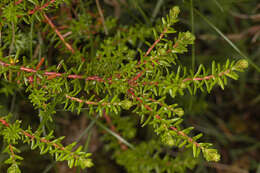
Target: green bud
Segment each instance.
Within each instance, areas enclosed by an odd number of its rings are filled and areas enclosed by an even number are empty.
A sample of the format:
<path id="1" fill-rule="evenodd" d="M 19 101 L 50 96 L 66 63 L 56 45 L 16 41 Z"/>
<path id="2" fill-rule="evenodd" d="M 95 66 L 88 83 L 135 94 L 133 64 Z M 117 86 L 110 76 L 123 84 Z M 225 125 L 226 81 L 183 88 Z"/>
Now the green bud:
<path id="1" fill-rule="evenodd" d="M 181 90 L 182 89 L 185 89 L 187 86 L 183 81 L 180 85 Z"/>
<path id="2" fill-rule="evenodd" d="M 180 12 L 180 10 L 178 6 L 177 6 L 173 7 L 174 8 L 170 11 L 170 15 L 176 18 L 177 18 Z"/>
<path id="3" fill-rule="evenodd" d="M 188 44 L 193 44 L 195 39 L 195 36 L 190 32 L 188 31 L 184 33 L 184 36 L 185 40 L 186 40 L 190 43 Z"/>
<path id="4" fill-rule="evenodd" d="M 203 154 L 205 158 L 207 161 L 211 161 L 218 162 L 220 160 L 220 156 L 216 149 L 203 149 L 202 152 L 203 150 Z"/>
<path id="5" fill-rule="evenodd" d="M 179 116 L 180 116 L 180 117 L 184 115 L 184 112 L 182 108 L 176 108 L 174 112 Z"/>
<path id="6" fill-rule="evenodd" d="M 167 53 L 165 49 L 164 48 L 160 48 L 162 49 L 159 49 L 159 53 L 162 55 L 165 55 Z"/>
<path id="7" fill-rule="evenodd" d="M 248 68 L 248 61 L 244 59 L 240 59 L 242 60 L 237 61 L 234 67 L 236 68 L 234 69 L 241 70 Z"/>
<path id="8" fill-rule="evenodd" d="M 169 146 L 171 147 L 175 145 L 175 142 L 173 138 L 171 137 L 173 136 L 168 135 L 163 139 L 163 143 L 164 143 Z"/>
<path id="9" fill-rule="evenodd" d="M 122 100 L 124 101 L 120 102 L 120 106 L 121 105 L 123 109 L 129 110 L 133 105 L 132 101 L 128 100 Z"/>

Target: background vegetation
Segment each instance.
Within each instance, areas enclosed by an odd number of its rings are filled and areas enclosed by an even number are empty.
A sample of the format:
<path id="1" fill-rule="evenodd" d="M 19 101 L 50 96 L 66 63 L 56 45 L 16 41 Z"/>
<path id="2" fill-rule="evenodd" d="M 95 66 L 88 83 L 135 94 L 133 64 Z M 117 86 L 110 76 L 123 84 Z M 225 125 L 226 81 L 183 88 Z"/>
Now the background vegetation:
<path id="1" fill-rule="evenodd" d="M 249 70 L 240 74 L 241 78 L 237 81 L 230 81 L 224 91 L 216 87 L 210 94 L 198 92 L 196 96 L 185 95 L 177 98 L 181 106 L 185 108 L 185 126 L 195 126 L 195 133 L 203 132 L 204 136 L 200 140 L 213 142 L 221 155 L 221 161 L 217 163 L 209 163 L 200 158 L 186 161 L 193 169 L 183 170 L 187 172 L 260 172 L 259 131 L 260 78 L 259 74 L 260 58 L 260 3 L 256 0 L 184 0 L 180 1 L 164 0 L 140 0 L 136 1 L 118 0 L 101 0 L 99 5 L 107 25 L 103 26 L 102 17 L 96 1 L 82 0 L 72 0 L 65 5 L 62 1 L 57 2 L 58 11 L 54 10 L 55 6 L 46 7 L 48 15 L 66 39 L 75 38 L 79 39 L 72 44 L 79 48 L 84 45 L 86 49 L 81 51 L 87 53 L 91 56 L 95 54 L 95 44 L 104 39 L 109 32 L 113 32 L 114 26 L 133 25 L 144 25 L 148 28 L 159 21 L 161 17 L 166 16 L 173 6 L 178 5 L 182 11 L 179 17 L 180 21 L 174 28 L 179 31 L 192 31 L 196 37 L 195 45 L 189 47 L 190 51 L 182 56 L 178 63 L 195 68 L 200 64 L 211 66 L 212 61 L 225 62 L 229 57 L 232 61 L 241 58 L 248 58 L 250 62 Z M 56 109 L 58 116 L 54 116 L 54 123 L 50 123 L 47 129 L 55 128 L 55 136 L 66 136 L 63 144 L 67 145 L 77 140 L 85 150 L 93 153 L 93 160 L 95 167 L 86 169 L 86 172 L 95 172 L 99 173 L 106 172 L 126 172 L 135 166 L 122 167 L 119 161 L 125 158 L 120 158 L 116 161 L 111 149 L 115 146 L 108 145 L 109 136 L 117 135 L 112 129 L 114 124 L 119 134 L 122 129 L 126 128 L 133 129 L 126 134 L 120 134 L 127 139 L 135 135 L 135 141 L 141 142 L 153 138 L 153 132 L 149 127 L 141 128 L 138 124 L 139 119 L 130 118 L 130 111 L 124 110 L 123 122 L 106 119 L 98 120 L 84 115 L 76 116 L 72 113 L 64 111 L 60 109 Z M 54 60 L 55 55 L 59 53 L 61 42 L 55 33 L 49 32 L 50 26 L 35 22 L 31 28 L 24 27 L 24 31 L 16 35 L 18 42 L 14 45 L 28 51 L 18 53 L 22 55 L 28 55 L 37 62 L 42 57 L 46 57 L 49 65 L 60 63 L 63 57 Z M 25 127 L 29 125 L 36 129 L 39 123 L 38 111 L 33 108 L 25 93 L 20 91 L 16 86 L 1 80 L 0 101 L 3 106 L 3 113 L 12 112 L 14 120 L 19 119 L 23 121 Z M 37 151 L 31 151 L 29 147 L 21 144 L 20 149 L 24 158 L 21 168 L 24 172 L 80 172 L 80 169 L 69 169 L 66 163 L 58 163 L 47 155 L 39 155 Z M 7 167 L 3 162 L 7 156 L 1 154 L 0 161 L 0 172 L 6 171 Z M 156 142 L 150 141 L 151 148 L 140 145 L 138 149 L 153 152 L 152 146 L 156 146 Z M 5 41 L 0 38 L 1 50 L 5 49 Z M 154 161 L 147 158 L 147 162 L 142 164 L 153 165 Z M 4 13 L 5 5 L 2 1 L 0 15 Z M 144 43 L 140 42 L 140 48 L 147 48 Z M 11 55 L 16 48 L 10 48 Z M 170 155 L 176 155 L 175 149 Z M 183 151 L 184 159 L 187 153 Z M 43 4 L 53 1 L 44 1 Z M 120 28 L 124 33 L 124 28 Z M 125 125 L 120 128 L 120 124 Z M 82 20 L 73 20 L 78 18 Z"/>

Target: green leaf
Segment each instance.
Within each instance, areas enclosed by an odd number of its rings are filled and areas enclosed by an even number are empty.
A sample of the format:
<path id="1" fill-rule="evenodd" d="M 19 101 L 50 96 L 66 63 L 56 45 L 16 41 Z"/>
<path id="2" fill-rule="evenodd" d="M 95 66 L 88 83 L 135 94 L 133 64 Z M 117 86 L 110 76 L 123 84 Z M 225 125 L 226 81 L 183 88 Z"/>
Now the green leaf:
<path id="1" fill-rule="evenodd" d="M 232 72 L 228 73 L 225 73 L 225 75 L 235 80 L 237 80 L 239 77 L 236 73 Z"/>
<path id="2" fill-rule="evenodd" d="M 223 91 L 224 89 L 224 85 L 222 80 L 219 76 L 218 81 L 218 83 L 221 87 Z"/>
<path id="3" fill-rule="evenodd" d="M 197 156 L 197 147 L 195 143 L 193 143 L 193 157 L 196 158 Z"/>

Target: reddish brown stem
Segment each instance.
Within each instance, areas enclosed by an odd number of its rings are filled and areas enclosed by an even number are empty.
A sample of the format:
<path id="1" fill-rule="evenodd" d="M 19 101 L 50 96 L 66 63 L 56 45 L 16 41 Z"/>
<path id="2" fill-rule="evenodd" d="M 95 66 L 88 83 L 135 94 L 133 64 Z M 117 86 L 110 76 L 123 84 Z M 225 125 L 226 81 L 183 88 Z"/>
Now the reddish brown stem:
<path id="1" fill-rule="evenodd" d="M 189 142 L 194 144 L 198 147 L 201 147 L 200 144 L 195 141 L 190 137 L 186 135 L 186 134 L 181 131 L 180 131 L 176 128 L 172 126 L 169 128 L 177 133 L 177 134 L 182 136 L 186 138 Z M 143 104 L 146 109 L 150 111 L 153 111 L 151 107 L 147 105 L 145 105 L 141 99 L 134 94 L 134 92 L 133 88 L 130 88 L 128 91 L 131 95 L 137 99 L 141 104 Z M 156 117 L 154 118 L 158 119 L 162 119 L 161 118 L 158 114 L 154 116 Z"/>
<path id="2" fill-rule="evenodd" d="M 182 81 L 182 82 L 193 81 L 210 80 L 209 79 L 215 78 L 215 76 L 213 75 L 208 75 L 210 76 L 206 76 L 201 78 L 196 77 L 198 78 L 187 78 Z M 219 73 L 218 76 L 222 76 L 225 75 L 225 74 L 230 72 L 230 70 L 226 70 L 226 71 Z"/>
<path id="3" fill-rule="evenodd" d="M 50 144 L 54 146 L 56 148 L 63 150 L 65 150 L 65 148 L 58 145 L 59 144 L 53 143 L 50 141 L 43 138 L 40 138 L 40 141 L 46 143 L 46 144 Z M 32 140 L 33 139 L 35 139 L 35 136 L 31 134 L 30 134 L 27 132 L 23 130 L 20 131 L 24 134 L 22 135 L 24 135 L 28 137 Z M 5 126 L 8 127 L 10 126 L 5 120 L 0 118 L 0 122 Z"/>
<path id="4" fill-rule="evenodd" d="M 44 9 L 56 1 L 54 0 L 52 0 L 46 3 L 42 6 L 37 6 L 32 10 L 31 10 L 27 13 L 31 15 L 38 11 L 40 11 Z M 19 0 L 21 1 L 23 0 Z"/>
<path id="5" fill-rule="evenodd" d="M 137 97 L 134 92 L 134 90 L 135 89 L 131 88 L 127 91 L 135 98 L 142 104 L 143 104 L 146 109 L 150 111 L 153 111 L 151 107 L 142 103 L 144 102 L 140 99 L 142 98 Z"/>
<path id="6" fill-rule="evenodd" d="M 19 1 L 15 2 L 15 5 L 21 4 L 20 3 L 24 0 L 17 0 Z"/>
<path id="7" fill-rule="evenodd" d="M 84 103 L 88 105 L 98 105 L 98 102 L 88 101 L 84 100 L 74 97 L 73 97 L 66 95 L 66 99 L 67 98 L 74 101 L 81 103 Z"/>
<path id="8" fill-rule="evenodd" d="M 36 69 L 37 70 L 39 70 L 41 66 L 44 62 L 45 58 L 43 58 L 45 57 L 41 58 L 40 62 L 37 64 Z"/>
<path id="9" fill-rule="evenodd" d="M 160 41 L 163 37 L 167 31 L 167 28 L 165 28 L 162 33 L 161 33 L 159 37 L 152 45 L 147 51 L 144 56 L 144 57 L 148 56 L 153 49 Z M 132 82 L 137 80 L 143 75 L 144 71 L 142 71 L 135 76 L 135 77 L 130 80 Z M 145 60 L 144 64 L 147 63 Z M 140 64 L 139 65 L 140 67 Z"/>
<path id="10" fill-rule="evenodd" d="M 55 26 L 49 17 L 44 13 L 45 14 L 43 14 L 45 19 L 46 19 L 47 22 L 59 37 L 63 43 L 64 43 L 68 50 L 72 52 L 74 55 L 75 52 L 71 45 L 65 41 L 64 37 L 63 37 L 59 31 Z"/>
<path id="11" fill-rule="evenodd" d="M 56 148 L 61 150 L 65 150 L 65 148 L 58 145 L 59 144 L 53 143 L 50 141 L 43 138 L 40 138 L 40 141 L 47 144 L 50 144 Z M 30 138 L 31 140 L 35 139 L 35 136 L 31 134 L 30 134 L 27 132 L 23 130 L 22 129 L 22 133 L 26 136 Z"/>
<path id="12" fill-rule="evenodd" d="M 5 120 L 0 118 L 0 121 L 4 126 L 9 127 L 9 125 Z"/>
<path id="13" fill-rule="evenodd" d="M 169 128 L 174 131 L 180 135 L 186 138 L 189 142 L 194 144 L 198 147 L 201 147 L 200 144 L 195 141 L 190 137 L 185 134 L 184 132 L 180 131 L 176 128 L 172 126 Z"/>
<path id="14" fill-rule="evenodd" d="M 12 157 L 13 160 L 15 157 L 15 155 L 12 147 L 14 147 L 10 144 L 9 143 L 9 147 Z"/>
<path id="15" fill-rule="evenodd" d="M 88 105 L 99 105 L 99 102 L 96 102 L 84 100 L 74 97 L 67 95 L 64 96 L 69 99 L 80 103 L 84 103 Z M 103 106 L 110 105 L 114 104 L 112 105 L 119 105 L 119 103 L 110 103 L 104 102 L 100 104 Z"/>
<path id="16" fill-rule="evenodd" d="M 105 82 L 107 81 L 102 78 L 98 76 L 92 76 L 85 78 L 84 76 L 80 75 L 70 74 L 72 75 L 68 75 L 67 78 L 72 79 L 85 79 L 86 81 L 90 81 L 92 80 L 100 82 Z M 43 75 L 47 76 L 51 76 L 52 78 L 57 77 L 61 77 L 65 75 L 66 75 L 66 73 L 50 72 L 45 71 L 44 73 L 43 71 Z M 20 70 L 25 72 L 32 73 L 37 73 L 38 70 L 36 70 L 31 68 L 23 67 L 19 67 Z M 0 65 L 6 67 L 10 66 L 14 66 L 14 65 L 7 63 L 4 62 L 0 60 Z M 108 79 L 108 82 L 111 83 L 112 83 L 112 79 Z"/>
<path id="17" fill-rule="evenodd" d="M 159 37 L 148 50 L 145 55 L 146 56 L 150 55 L 149 54 L 156 45 L 157 44 L 158 44 L 163 37 L 167 31 L 167 29 L 166 27 L 162 33 L 161 33 Z"/>

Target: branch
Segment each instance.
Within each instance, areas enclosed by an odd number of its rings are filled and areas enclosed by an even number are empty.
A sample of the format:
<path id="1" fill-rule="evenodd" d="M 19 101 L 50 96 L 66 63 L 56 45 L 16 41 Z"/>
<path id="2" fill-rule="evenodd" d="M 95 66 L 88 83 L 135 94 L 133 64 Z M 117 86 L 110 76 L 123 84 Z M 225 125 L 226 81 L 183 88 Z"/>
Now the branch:
<path id="1" fill-rule="evenodd" d="M 182 81 L 182 82 L 193 81 L 197 81 L 208 80 L 216 77 L 213 75 L 208 75 L 210 76 L 206 76 L 201 78 L 187 78 Z M 231 70 L 227 70 L 218 74 L 219 77 L 224 75 L 231 72 L 229 71 Z"/>
<path id="2" fill-rule="evenodd" d="M 15 5 L 21 4 L 20 3 L 24 0 L 17 0 L 19 1 L 15 2 Z"/>
<path id="3" fill-rule="evenodd" d="M 31 15 L 38 11 L 40 11 L 47 7 L 56 1 L 54 0 L 52 0 L 46 3 L 42 6 L 37 6 L 32 10 L 28 11 L 28 14 Z M 23 0 L 20 0 L 17 2 L 21 1 Z"/>
<path id="4" fill-rule="evenodd" d="M 99 0 L 96 0 L 96 4 L 98 9 L 99 14 L 100 14 L 101 19 L 104 29 L 106 35 L 108 35 L 108 31 L 106 26 L 105 23 L 104 16 L 102 12 L 102 10 L 100 6 Z"/>
<path id="5" fill-rule="evenodd" d="M 95 102 L 86 100 L 84 100 L 74 97 L 70 96 L 66 94 L 65 97 L 69 99 L 80 103 L 84 103 L 88 105 L 100 105 L 100 103 L 99 102 Z M 110 103 L 105 102 L 101 103 L 102 106 L 111 105 L 120 105 L 120 103 L 112 103 L 114 104 Z"/>
<path id="6" fill-rule="evenodd" d="M 106 82 L 105 79 L 102 78 L 98 76 L 93 76 L 85 77 L 82 75 L 78 75 L 72 74 L 67 76 L 66 75 L 66 73 L 50 72 L 45 71 L 44 70 L 43 75 L 51 77 L 47 79 L 49 79 L 57 77 L 61 77 L 65 76 L 70 79 L 83 79 L 87 81 L 91 81 L 92 80 L 100 82 Z M 26 72 L 32 73 L 36 73 L 40 71 L 41 70 L 36 70 L 32 68 L 23 67 L 19 67 L 15 66 L 20 70 Z M 12 66 L 15 67 L 13 64 L 6 63 L 0 60 L 0 65 L 6 67 Z M 112 79 L 108 79 L 108 82 L 111 83 Z"/>
<path id="7" fill-rule="evenodd" d="M 172 126 L 169 128 L 174 131 L 179 135 L 185 138 L 191 143 L 195 144 L 198 147 L 202 149 L 202 146 L 191 138 L 181 131 L 180 131 L 176 128 Z M 148 105 L 144 104 L 142 100 L 134 94 L 133 89 L 134 88 L 130 88 L 128 91 L 131 95 L 137 99 L 147 110 L 152 111 L 154 110 Z M 154 118 L 158 119 L 162 119 L 161 118 L 158 114 L 154 116 L 156 117 Z"/>
<path id="8" fill-rule="evenodd" d="M 148 50 L 145 54 L 145 57 L 149 55 L 152 50 L 156 45 L 157 44 L 158 44 L 163 37 L 167 31 L 167 28 L 165 28 L 162 33 L 161 33 L 159 37 Z"/>
<path id="9" fill-rule="evenodd" d="M 43 14 L 47 22 L 59 37 L 63 43 L 64 43 L 68 50 L 72 52 L 73 55 L 75 52 L 71 45 L 65 41 L 64 37 L 61 35 L 59 31 L 48 17 L 45 13 Z"/>

